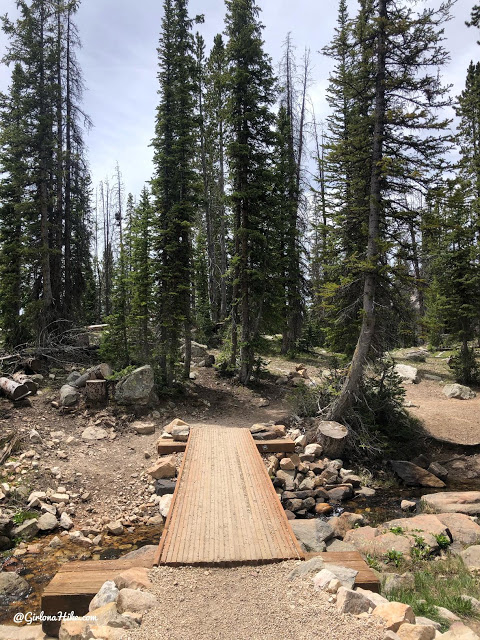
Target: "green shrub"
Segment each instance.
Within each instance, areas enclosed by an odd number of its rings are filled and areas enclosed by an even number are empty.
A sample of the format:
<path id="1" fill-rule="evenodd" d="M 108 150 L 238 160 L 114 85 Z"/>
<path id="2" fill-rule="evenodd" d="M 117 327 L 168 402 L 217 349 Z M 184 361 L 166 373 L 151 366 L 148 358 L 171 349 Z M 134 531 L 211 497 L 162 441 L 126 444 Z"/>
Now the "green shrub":
<path id="1" fill-rule="evenodd" d="M 464 385 L 477 384 L 480 380 L 480 369 L 476 357 L 475 350 L 473 347 L 470 349 L 457 351 L 449 358 L 449 366 L 452 371 L 457 382 Z"/>
<path id="2" fill-rule="evenodd" d="M 39 514 L 36 512 L 25 510 L 21 510 L 17 512 L 16 512 L 13 517 L 12 519 L 15 524 L 18 525 L 22 524 L 26 521 L 34 518 L 38 518 Z"/>

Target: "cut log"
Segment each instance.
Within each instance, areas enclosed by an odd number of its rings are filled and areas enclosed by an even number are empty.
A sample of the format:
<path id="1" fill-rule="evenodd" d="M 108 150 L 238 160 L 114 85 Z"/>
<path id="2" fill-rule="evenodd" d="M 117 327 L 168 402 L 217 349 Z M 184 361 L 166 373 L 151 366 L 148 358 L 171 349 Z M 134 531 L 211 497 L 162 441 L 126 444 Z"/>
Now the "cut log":
<path id="1" fill-rule="evenodd" d="M 8 378 L 0 377 L 0 387 L 7 397 L 13 401 L 17 401 L 27 396 L 31 393 L 29 389 L 26 386 Z"/>
<path id="2" fill-rule="evenodd" d="M 73 405 L 77 403 L 80 397 L 80 395 L 77 388 L 70 384 L 66 384 L 61 387 L 60 392 L 60 405 L 63 407 L 68 407 Z"/>
<path id="3" fill-rule="evenodd" d="M 86 383 L 86 401 L 90 403 L 104 403 L 108 400 L 108 395 L 107 380 L 88 380 Z"/>
<path id="4" fill-rule="evenodd" d="M 93 380 L 98 379 L 102 380 L 112 375 L 112 370 L 110 366 L 106 363 L 102 363 L 89 369 L 76 380 L 72 385 L 77 388 L 85 387 L 88 380 Z"/>
<path id="5" fill-rule="evenodd" d="M 17 372 L 12 376 L 15 381 L 26 386 L 33 395 L 37 394 L 38 388 L 38 384 L 32 380 L 30 377 L 23 373 Z"/>
<path id="6" fill-rule="evenodd" d="M 45 369 L 45 363 L 39 358 L 35 357 L 31 357 L 24 360 L 22 360 L 20 364 L 22 369 L 24 369 L 26 374 L 31 373 L 33 374 L 38 373 L 43 373 Z"/>
<path id="7" fill-rule="evenodd" d="M 332 459 L 339 458 L 343 452 L 348 434 L 348 428 L 338 422 L 330 421 L 320 421 L 317 426 L 316 437 L 317 442 L 323 447 L 323 454 Z"/>

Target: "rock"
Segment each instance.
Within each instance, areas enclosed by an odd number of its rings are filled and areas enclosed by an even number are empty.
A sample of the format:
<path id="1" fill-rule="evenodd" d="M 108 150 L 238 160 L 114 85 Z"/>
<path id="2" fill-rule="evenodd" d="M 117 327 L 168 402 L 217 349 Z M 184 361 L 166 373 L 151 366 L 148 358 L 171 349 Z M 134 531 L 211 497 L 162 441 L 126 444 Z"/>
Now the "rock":
<path id="1" fill-rule="evenodd" d="M 397 632 L 398 636 L 403 640 L 434 640 L 436 633 L 434 626 L 419 625 L 407 623 L 403 623 L 399 628 Z"/>
<path id="2" fill-rule="evenodd" d="M 63 493 L 52 493 L 49 497 L 49 498 L 52 503 L 56 503 L 58 504 L 63 503 L 67 503 L 68 502 L 70 498 L 69 494 Z"/>
<path id="3" fill-rule="evenodd" d="M 421 486 L 441 488 L 445 486 L 444 482 L 427 471 L 407 461 L 395 461 L 391 460 L 390 464 L 395 473 L 409 486 Z"/>
<path id="4" fill-rule="evenodd" d="M 148 565 L 152 565 L 155 554 L 158 549 L 158 545 L 145 545 L 127 553 L 120 558 L 123 560 L 131 560 L 133 559 L 140 560 L 148 562 Z"/>
<path id="5" fill-rule="evenodd" d="M 335 538 L 330 540 L 326 543 L 327 552 L 340 552 L 355 551 L 356 549 L 354 545 Z"/>
<path id="6" fill-rule="evenodd" d="M 126 588 L 133 589 L 149 589 L 153 586 L 148 576 L 148 569 L 141 567 L 135 567 L 124 571 L 114 578 L 114 582 L 118 590 Z"/>
<path id="7" fill-rule="evenodd" d="M 464 594 L 461 595 L 461 600 L 465 601 L 470 603 L 474 612 L 479 613 L 480 611 L 480 601 L 477 599 L 471 596 Z"/>
<path id="8" fill-rule="evenodd" d="M 1 515 L 0 516 L 0 535 L 6 536 L 10 536 L 9 535 L 14 525 L 13 521 L 9 516 Z"/>
<path id="9" fill-rule="evenodd" d="M 403 574 L 391 573 L 382 573 L 382 589 L 384 593 L 388 594 L 395 590 L 406 589 L 415 589 L 415 578 L 413 573 L 407 572 Z"/>
<path id="10" fill-rule="evenodd" d="M 474 522 L 473 522 L 471 518 L 465 514 L 457 513 L 443 513 L 436 516 L 448 529 L 451 535 L 453 542 L 463 545 L 475 545 L 480 543 L 480 526 Z"/>
<path id="11" fill-rule="evenodd" d="M 378 593 L 377 593 L 359 587 L 355 590 L 365 596 L 374 603 L 374 607 L 383 604 L 388 604 L 389 600 Z"/>
<path id="12" fill-rule="evenodd" d="M 364 487 L 362 486 L 354 491 L 355 495 L 367 498 L 375 496 L 376 493 L 375 489 L 368 487 Z"/>
<path id="13" fill-rule="evenodd" d="M 348 499 L 353 496 L 353 489 L 351 485 L 345 485 L 340 485 L 339 486 L 329 490 L 327 492 L 330 500 L 334 502 L 339 502 Z"/>
<path id="14" fill-rule="evenodd" d="M 446 480 L 448 476 L 448 470 L 439 463 L 437 462 L 432 462 L 429 466 L 427 470 L 430 473 L 436 476 L 442 480 Z"/>
<path id="15" fill-rule="evenodd" d="M 192 341 L 191 344 L 191 359 L 194 361 L 199 361 L 203 360 L 207 357 L 208 353 L 208 349 L 207 345 L 205 345 Z M 185 354 L 185 345 L 182 345 L 182 353 Z"/>
<path id="16" fill-rule="evenodd" d="M 150 435 L 155 433 L 155 425 L 153 422 L 149 422 L 135 421 L 132 425 L 132 427 L 138 435 Z"/>
<path id="17" fill-rule="evenodd" d="M 293 580 L 297 578 L 302 578 L 309 575 L 315 574 L 322 570 L 325 566 L 324 560 L 320 557 L 315 557 L 309 560 L 301 562 L 288 574 L 287 579 L 289 580 Z"/>
<path id="18" fill-rule="evenodd" d="M 437 631 L 441 631 L 441 624 L 437 622 L 424 617 L 418 616 L 416 616 L 416 624 L 419 625 L 431 626 Z"/>
<path id="19" fill-rule="evenodd" d="M 454 622 L 450 627 L 448 631 L 441 636 L 441 640 L 479 640 L 479 636 L 472 630 L 461 622 Z"/>
<path id="20" fill-rule="evenodd" d="M 58 522 L 55 516 L 49 513 L 44 513 L 37 521 L 39 531 L 43 532 L 47 532 L 55 530 L 58 526 Z"/>
<path id="21" fill-rule="evenodd" d="M 80 378 L 82 374 L 80 372 L 76 371 L 72 371 L 68 376 L 67 379 L 67 383 L 73 383 Z"/>
<path id="22" fill-rule="evenodd" d="M 20 538 L 25 541 L 29 541 L 33 539 L 37 534 L 39 530 L 37 522 L 37 519 L 29 519 L 12 529 L 11 538 Z"/>
<path id="23" fill-rule="evenodd" d="M 326 515 L 330 514 L 333 510 L 333 508 L 330 504 L 321 502 L 323 503 L 317 503 L 315 506 L 315 513 L 318 515 Z"/>
<path id="24" fill-rule="evenodd" d="M 125 633 L 123 629 L 111 627 L 111 626 L 98 625 L 94 625 L 89 628 L 90 637 L 93 639 L 104 640 L 125 640 Z"/>
<path id="25" fill-rule="evenodd" d="M 348 589 L 353 589 L 354 587 L 356 577 L 359 572 L 353 569 L 341 566 L 328 563 L 327 565 L 328 571 L 334 575 L 334 577 L 340 581 L 342 586 Z"/>
<path id="26" fill-rule="evenodd" d="M 205 358 L 198 363 L 199 368 L 200 367 L 211 368 L 215 363 L 215 356 L 212 354 L 207 354 Z"/>
<path id="27" fill-rule="evenodd" d="M 299 435 L 295 440 L 295 445 L 299 447 L 304 448 L 307 444 L 307 437 L 304 435 Z"/>
<path id="28" fill-rule="evenodd" d="M 399 364 L 394 365 L 394 371 L 401 379 L 403 383 L 410 384 L 416 384 L 420 381 L 417 368 L 409 365 Z"/>
<path id="29" fill-rule="evenodd" d="M 117 608 L 120 613 L 127 612 L 135 612 L 144 613 L 158 604 L 158 602 L 154 595 L 149 592 L 125 588 L 120 590 L 117 600 Z"/>
<path id="30" fill-rule="evenodd" d="M 127 616 L 122 616 L 117 610 L 117 606 L 115 602 L 111 602 L 97 609 L 91 610 L 88 615 L 95 619 L 95 626 L 106 626 L 121 629 L 133 629 L 138 628 L 138 623 Z"/>
<path id="31" fill-rule="evenodd" d="M 174 428 L 179 427 L 186 427 L 190 426 L 187 423 L 180 419 L 176 418 L 177 419 L 172 420 L 169 424 L 164 427 L 163 432 L 172 435 L 173 431 Z"/>
<path id="32" fill-rule="evenodd" d="M 108 438 L 108 432 L 104 429 L 98 426 L 90 426 L 85 429 L 82 433 L 81 438 L 88 441 L 93 441 L 102 440 Z"/>
<path id="33" fill-rule="evenodd" d="M 415 351 L 407 352 L 404 357 L 404 358 L 410 361 L 417 362 L 426 362 L 427 352 L 423 350 L 413 350 Z"/>
<path id="34" fill-rule="evenodd" d="M 65 407 L 69 407 L 74 405 L 80 400 L 80 395 L 77 388 L 66 384 L 61 387 L 60 392 L 60 406 Z"/>
<path id="35" fill-rule="evenodd" d="M 182 425 L 178 424 L 173 427 L 171 433 L 175 441 L 187 442 L 189 437 L 190 431 L 190 426 L 184 422 Z"/>
<path id="36" fill-rule="evenodd" d="M 167 494 L 173 494 L 175 490 L 176 486 L 176 482 L 168 479 L 159 479 L 155 481 L 155 493 L 161 496 Z"/>
<path id="37" fill-rule="evenodd" d="M 423 534 L 428 533 L 434 536 L 437 535 L 447 535 L 447 528 L 436 515 L 426 514 L 421 514 L 408 518 L 400 518 L 386 522 L 381 525 L 381 529 L 388 530 L 396 528 L 400 528 L 406 531 Z"/>
<path id="38" fill-rule="evenodd" d="M 453 399 L 458 399 L 467 400 L 475 397 L 476 393 L 467 386 L 461 385 L 456 383 L 447 385 L 443 388 L 443 392 L 448 398 Z"/>
<path id="39" fill-rule="evenodd" d="M 36 429 L 32 429 L 29 433 L 29 438 L 31 443 L 34 444 L 42 444 L 42 439 L 39 433 Z"/>
<path id="40" fill-rule="evenodd" d="M 364 515 L 347 512 L 343 512 L 340 516 L 330 518 L 329 523 L 333 530 L 336 537 L 343 539 L 347 532 L 348 531 L 364 524 L 365 520 Z"/>
<path id="41" fill-rule="evenodd" d="M 465 564 L 470 571 L 475 573 L 480 571 L 480 545 L 473 545 L 463 550 L 460 554 Z"/>
<path id="42" fill-rule="evenodd" d="M 173 494 L 166 494 L 161 497 L 159 505 L 159 509 L 161 514 L 165 519 L 168 515 L 173 498 Z"/>
<path id="43" fill-rule="evenodd" d="M 336 606 L 340 613 L 349 613 L 354 615 L 358 615 L 365 612 L 368 613 L 370 610 L 375 608 L 375 604 L 366 596 L 356 591 L 341 586 L 337 593 L 337 597 Z"/>
<path id="44" fill-rule="evenodd" d="M 292 528 L 304 551 L 311 552 L 321 552 L 325 550 L 325 541 L 333 537 L 334 535 L 332 527 L 326 522 L 316 518 L 308 520 L 294 520 L 290 522 Z"/>
<path id="45" fill-rule="evenodd" d="M 331 581 L 336 579 L 336 575 L 328 569 L 324 568 L 313 577 L 314 589 L 318 591 L 322 591 L 326 589 Z"/>
<path id="46" fill-rule="evenodd" d="M 166 457 L 159 458 L 151 467 L 147 469 L 147 473 L 155 479 L 160 479 L 171 478 L 175 477 L 176 473 L 175 456 L 164 456 Z"/>
<path id="47" fill-rule="evenodd" d="M 380 618 L 384 621 L 386 629 L 397 632 L 401 625 L 405 623 L 415 624 L 415 616 L 413 611 L 410 606 L 402 603 L 394 602 L 380 605 L 374 608 L 372 615 L 376 617 Z"/>
<path id="48" fill-rule="evenodd" d="M 414 511 L 416 508 L 416 502 L 408 500 L 402 499 L 400 507 L 402 511 Z"/>
<path id="49" fill-rule="evenodd" d="M 66 512 L 63 512 L 61 515 L 59 524 L 61 528 L 68 531 L 69 530 L 73 528 L 73 522 Z"/>
<path id="50" fill-rule="evenodd" d="M 424 469 L 427 469 L 430 463 L 430 461 L 427 457 L 422 454 L 420 454 L 412 460 L 412 463 Z"/>
<path id="51" fill-rule="evenodd" d="M 14 572 L 0 571 L 0 605 L 4 606 L 14 601 L 23 599 L 30 591 L 30 587 L 28 583 L 25 579 Z"/>
<path id="52" fill-rule="evenodd" d="M 90 622 L 79 618 L 81 619 L 62 620 L 59 632 L 59 640 L 85 640 L 93 637 L 89 630 Z"/>
<path id="53" fill-rule="evenodd" d="M 106 524 L 106 530 L 109 534 L 114 535 L 122 535 L 124 531 L 124 528 L 122 524 L 119 520 L 115 521 L 110 521 L 110 522 Z"/>
<path id="54" fill-rule="evenodd" d="M 96 595 L 92 600 L 89 606 L 89 611 L 92 611 L 110 603 L 116 602 L 119 592 L 119 590 L 113 581 L 106 581 L 102 586 Z"/>
<path id="55" fill-rule="evenodd" d="M 285 490 L 289 491 L 293 491 L 295 488 L 294 481 L 295 473 L 296 472 L 292 471 L 278 470 L 275 478 L 282 480 L 284 483 Z"/>
<path id="56" fill-rule="evenodd" d="M 154 373 L 150 364 L 137 369 L 130 374 L 118 381 L 115 390 L 115 399 L 118 404 L 129 405 L 147 404 L 151 400 L 154 387 Z"/>
<path id="57" fill-rule="evenodd" d="M 352 474 L 348 474 L 342 477 L 343 483 L 352 485 L 352 487 L 356 488 L 360 487 L 361 483 L 361 479 L 359 476 Z"/>
<path id="58" fill-rule="evenodd" d="M 304 453 L 308 455 L 313 455 L 315 459 L 321 456 L 323 451 L 323 447 L 319 444 L 314 443 L 306 446 L 305 447 Z"/>
<path id="59" fill-rule="evenodd" d="M 291 459 L 289 458 L 283 458 L 280 462 L 280 468 L 283 470 L 295 470 L 295 466 Z"/>
<path id="60" fill-rule="evenodd" d="M 480 514 L 480 491 L 466 491 L 462 492 L 442 492 L 421 496 L 421 507 L 424 509 L 434 513 L 461 513 L 469 515 L 476 515 Z"/>
<path id="61" fill-rule="evenodd" d="M 61 540 L 58 536 L 56 536 L 50 541 L 48 546 L 54 549 L 58 549 L 62 547 L 64 545 L 63 544 Z"/>
<path id="62" fill-rule="evenodd" d="M 436 609 L 439 616 L 450 623 L 456 622 L 460 621 L 460 618 L 455 614 L 449 610 L 443 607 L 437 606 Z"/>

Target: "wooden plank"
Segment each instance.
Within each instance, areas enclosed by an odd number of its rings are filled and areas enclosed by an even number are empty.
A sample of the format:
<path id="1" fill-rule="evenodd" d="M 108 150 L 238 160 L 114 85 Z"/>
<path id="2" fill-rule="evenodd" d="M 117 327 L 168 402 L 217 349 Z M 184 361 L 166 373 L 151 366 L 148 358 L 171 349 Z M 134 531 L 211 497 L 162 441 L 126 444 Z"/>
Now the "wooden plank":
<path id="1" fill-rule="evenodd" d="M 186 564 L 231 566 L 237 564 L 273 562 L 291 558 L 304 558 L 303 553 L 287 519 L 258 450 L 258 445 L 268 444 L 254 441 L 249 430 L 245 429 L 212 427 L 198 427 L 191 429 L 186 451 L 155 562 L 175 566 Z"/>
<path id="2" fill-rule="evenodd" d="M 324 561 L 326 565 L 331 564 L 338 565 L 358 571 L 358 575 L 356 576 L 355 585 L 358 587 L 370 590 L 380 594 L 380 581 L 375 573 L 367 564 L 359 552 L 355 551 L 349 552 L 332 552 L 310 553 L 305 554 L 306 560 L 310 560 L 314 557 L 321 557 Z"/>
<path id="3" fill-rule="evenodd" d="M 277 453 L 282 452 L 284 453 L 295 452 L 295 442 L 289 438 L 279 438 L 274 440 L 262 441 L 254 440 L 256 446 L 260 453 Z M 184 452 L 186 449 L 186 442 L 178 442 L 168 439 L 159 439 L 157 442 L 157 451 L 158 455 L 166 455 L 174 453 Z M 249 431 L 246 428 L 245 431 Z"/>

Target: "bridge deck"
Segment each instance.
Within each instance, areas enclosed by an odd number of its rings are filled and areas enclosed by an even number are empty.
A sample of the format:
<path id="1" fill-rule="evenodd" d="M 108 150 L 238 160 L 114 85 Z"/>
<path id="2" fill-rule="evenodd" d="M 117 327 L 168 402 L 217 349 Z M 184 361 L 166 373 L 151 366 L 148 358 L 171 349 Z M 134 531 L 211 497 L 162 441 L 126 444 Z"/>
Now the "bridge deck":
<path id="1" fill-rule="evenodd" d="M 227 565 L 251 563 L 265 563 L 305 557 L 295 537 L 249 430 L 213 427 L 191 428 L 190 435 L 169 514 L 155 559 L 155 564 L 180 565 Z"/>

